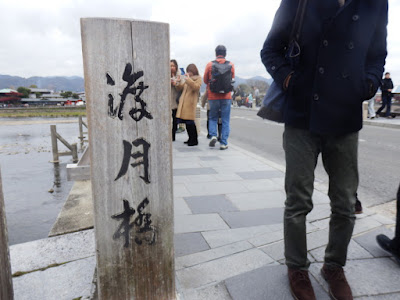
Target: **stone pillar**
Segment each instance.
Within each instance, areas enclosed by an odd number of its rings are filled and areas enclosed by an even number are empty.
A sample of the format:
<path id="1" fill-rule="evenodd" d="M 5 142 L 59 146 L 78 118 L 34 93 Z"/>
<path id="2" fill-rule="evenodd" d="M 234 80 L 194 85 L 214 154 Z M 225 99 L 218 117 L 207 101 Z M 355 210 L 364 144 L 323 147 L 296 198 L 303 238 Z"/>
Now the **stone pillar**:
<path id="1" fill-rule="evenodd" d="M 169 32 L 169 24 L 120 19 L 81 18 L 81 27 L 85 84 L 87 103 L 92 192 L 94 204 L 99 299 L 175 299 L 173 229 L 172 150 L 171 133 Z"/>
<path id="2" fill-rule="evenodd" d="M 8 239 L 7 228 L 6 215 L 4 205 L 4 199 L 2 187 L 1 171 L 0 173 L 0 299 L 5 299 L 10 300 L 14 299 L 13 294 L 13 290 L 11 268 L 10 263 L 9 252 Z"/>

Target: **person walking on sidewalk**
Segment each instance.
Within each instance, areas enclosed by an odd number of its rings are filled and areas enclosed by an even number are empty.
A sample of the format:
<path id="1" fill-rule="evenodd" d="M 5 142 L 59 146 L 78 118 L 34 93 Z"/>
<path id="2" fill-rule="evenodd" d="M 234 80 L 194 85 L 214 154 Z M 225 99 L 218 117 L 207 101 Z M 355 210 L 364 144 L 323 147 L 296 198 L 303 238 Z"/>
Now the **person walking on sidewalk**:
<path id="1" fill-rule="evenodd" d="M 368 111 L 369 117 L 370 119 L 374 119 L 376 115 L 375 110 L 375 95 L 370 99 L 368 101 Z"/>
<path id="2" fill-rule="evenodd" d="M 233 83 L 235 75 L 235 71 L 234 64 L 226 60 L 226 46 L 220 45 L 215 48 L 216 60 L 209 62 L 206 66 L 204 76 L 204 83 L 207 84 L 208 98 L 210 109 L 209 127 L 210 135 L 212 136 L 209 145 L 211 147 L 215 147 L 217 140 L 217 127 L 219 112 L 220 110 L 222 125 L 221 132 L 220 150 L 226 150 L 228 147 L 228 139 L 230 131 L 230 117 L 232 97 L 231 92 L 233 88 Z"/>
<path id="3" fill-rule="evenodd" d="M 387 54 L 386 45 L 388 10 L 388 0 L 338 0 L 308 1 L 305 10 L 300 40 L 299 63 L 293 68 L 285 56 L 297 10 L 304 0 L 282 0 L 269 33 L 261 51 L 262 62 L 277 84 L 285 90 L 286 100 L 284 111 L 285 130 L 283 136 L 283 146 L 285 153 L 286 165 L 285 184 L 286 198 L 284 216 L 284 233 L 285 255 L 291 292 L 295 299 L 316 299 L 308 273 L 310 262 L 307 258 L 306 217 L 313 207 L 312 197 L 314 186 L 314 172 L 320 152 L 325 169 L 329 176 L 329 194 L 332 210 L 329 229 L 329 239 L 321 272 L 329 287 L 330 294 L 333 299 L 353 299 L 351 289 L 346 279 L 343 269 L 346 262 L 348 246 L 351 239 L 355 221 L 354 215 L 358 182 L 358 133 L 362 126 L 362 101 L 372 98 L 379 86 Z"/>
<path id="4" fill-rule="evenodd" d="M 201 100 L 201 104 L 202 108 L 205 108 L 207 105 L 207 139 L 211 139 L 212 136 L 210 135 L 209 124 L 209 120 L 210 108 L 207 96 L 207 91 L 202 95 Z M 219 110 L 218 127 L 218 141 L 222 140 L 221 139 L 221 132 L 222 122 L 220 116 L 221 114 Z"/>
<path id="5" fill-rule="evenodd" d="M 176 116 L 177 112 L 179 98 L 178 97 L 177 82 L 179 79 L 180 74 L 177 61 L 173 58 L 170 62 L 171 74 L 171 98 L 172 120 L 172 141 L 175 141 L 175 139 L 177 128 L 177 120 Z"/>
<path id="6" fill-rule="evenodd" d="M 381 106 L 376 113 L 377 118 L 380 114 L 385 107 L 386 107 L 385 117 L 390 118 L 391 118 L 391 105 L 392 95 L 393 83 L 390 77 L 390 73 L 388 71 L 386 74 L 385 72 L 385 77 L 382 81 L 381 92 L 382 90 L 382 104 Z"/>
<path id="7" fill-rule="evenodd" d="M 177 89 L 182 90 L 182 94 L 179 100 L 178 108 L 177 112 L 177 116 L 180 120 L 186 124 L 186 129 L 188 133 L 189 138 L 187 142 L 184 142 L 189 146 L 194 146 L 198 145 L 198 138 L 197 129 L 195 123 L 196 113 L 196 109 L 199 98 L 199 93 L 202 82 L 202 79 L 195 64 L 189 64 L 186 69 L 186 73 L 185 78 L 181 78 L 178 82 Z"/>
<path id="8" fill-rule="evenodd" d="M 399 265 L 400 265 L 400 183 L 399 186 L 397 194 L 397 213 L 396 222 L 395 235 L 393 239 L 391 239 L 385 235 L 381 234 L 376 237 L 377 242 L 381 248 L 393 255 Z"/>

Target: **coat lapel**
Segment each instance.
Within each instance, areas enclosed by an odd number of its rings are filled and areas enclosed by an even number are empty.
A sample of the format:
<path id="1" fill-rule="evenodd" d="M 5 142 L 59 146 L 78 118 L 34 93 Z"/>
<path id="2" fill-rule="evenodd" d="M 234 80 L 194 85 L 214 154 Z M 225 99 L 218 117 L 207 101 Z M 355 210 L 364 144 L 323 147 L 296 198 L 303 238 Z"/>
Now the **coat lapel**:
<path id="1" fill-rule="evenodd" d="M 335 15 L 334 18 L 335 18 L 339 15 L 340 15 L 342 11 L 346 9 L 349 4 L 355 0 L 346 0 L 345 4 L 341 7 L 339 9 Z M 335 0 L 336 2 L 338 1 L 336 0 Z"/>

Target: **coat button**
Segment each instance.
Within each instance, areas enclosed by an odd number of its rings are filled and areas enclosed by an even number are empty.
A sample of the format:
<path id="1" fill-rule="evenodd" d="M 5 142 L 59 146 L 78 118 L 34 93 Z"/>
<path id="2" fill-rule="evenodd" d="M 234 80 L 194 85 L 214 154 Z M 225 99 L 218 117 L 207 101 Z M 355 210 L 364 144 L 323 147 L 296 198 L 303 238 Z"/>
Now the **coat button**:
<path id="1" fill-rule="evenodd" d="M 358 21 L 359 19 L 359 15 L 353 15 L 352 20 L 354 21 Z"/>
<path id="2" fill-rule="evenodd" d="M 329 44 L 327 40 L 323 40 L 323 46 L 327 47 Z"/>
<path id="3" fill-rule="evenodd" d="M 348 49 L 350 50 L 354 49 L 354 44 L 355 43 L 351 42 L 349 43 L 348 44 Z"/>
<path id="4" fill-rule="evenodd" d="M 271 69 L 273 72 L 276 68 L 276 66 L 272 66 Z"/>
<path id="5" fill-rule="evenodd" d="M 321 66 L 318 70 L 320 74 L 324 74 L 324 68 L 322 67 Z"/>
<path id="6" fill-rule="evenodd" d="M 318 101 L 319 100 L 319 96 L 316 92 L 313 97 L 315 101 Z"/>

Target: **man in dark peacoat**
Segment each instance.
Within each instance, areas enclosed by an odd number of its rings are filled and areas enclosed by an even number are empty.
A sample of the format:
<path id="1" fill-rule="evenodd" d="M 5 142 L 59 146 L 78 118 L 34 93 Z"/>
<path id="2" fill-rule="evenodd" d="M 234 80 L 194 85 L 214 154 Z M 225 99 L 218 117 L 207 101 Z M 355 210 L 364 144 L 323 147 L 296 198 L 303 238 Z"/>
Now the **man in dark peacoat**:
<path id="1" fill-rule="evenodd" d="M 261 51 L 262 62 L 275 81 L 286 90 L 287 103 L 284 113 L 285 129 L 283 139 L 286 161 L 285 187 L 287 196 L 284 219 L 285 235 L 285 254 L 291 290 L 298 299 L 315 299 L 307 270 L 310 263 L 307 258 L 306 231 L 305 221 L 307 215 L 313 208 L 312 198 L 314 178 L 314 171 L 320 152 L 329 178 L 329 194 L 332 211 L 330 225 L 329 241 L 325 255 L 325 262 L 322 272 L 330 287 L 331 294 L 338 299 L 352 299 L 351 290 L 345 278 L 342 268 L 346 263 L 347 249 L 354 226 L 354 208 L 358 183 L 357 149 L 358 145 L 358 132 L 362 127 L 362 102 L 375 94 L 380 84 L 387 53 L 386 44 L 388 13 L 388 0 L 338 0 L 308 1 L 299 43 L 301 48 L 299 63 L 294 69 L 285 58 L 285 52 L 300 0 L 282 0 L 267 38 Z M 309 282 L 304 284 L 304 277 Z"/>

